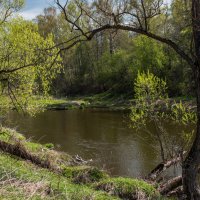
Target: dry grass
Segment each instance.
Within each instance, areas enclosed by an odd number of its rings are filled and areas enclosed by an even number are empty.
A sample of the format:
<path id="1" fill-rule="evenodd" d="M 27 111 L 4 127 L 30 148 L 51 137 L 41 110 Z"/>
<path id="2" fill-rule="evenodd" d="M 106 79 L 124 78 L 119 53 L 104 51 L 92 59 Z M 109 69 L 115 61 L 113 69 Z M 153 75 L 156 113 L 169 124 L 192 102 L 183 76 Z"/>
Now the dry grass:
<path id="1" fill-rule="evenodd" d="M 17 199 L 25 199 L 27 200 L 36 198 L 39 199 L 47 199 L 51 192 L 50 188 L 48 185 L 48 184 L 41 180 L 42 181 L 34 182 L 28 182 L 24 180 L 15 178 L 12 177 L 12 174 L 14 171 L 7 173 L 5 170 L 4 173 L 5 175 L 1 177 L 0 182 L 0 190 L 1 198 L 5 197 L 6 198 L 11 199 L 8 197 L 14 197 Z"/>

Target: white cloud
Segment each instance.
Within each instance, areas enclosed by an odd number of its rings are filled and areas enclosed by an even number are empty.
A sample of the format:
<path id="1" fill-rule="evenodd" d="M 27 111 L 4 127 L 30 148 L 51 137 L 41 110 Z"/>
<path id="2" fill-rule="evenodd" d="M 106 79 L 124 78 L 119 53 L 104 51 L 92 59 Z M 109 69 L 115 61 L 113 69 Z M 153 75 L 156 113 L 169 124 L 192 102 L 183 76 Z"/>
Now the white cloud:
<path id="1" fill-rule="evenodd" d="M 47 7 L 54 5 L 55 5 L 53 0 L 37 0 L 31 1 L 33 0 L 27 0 L 27 4 L 23 10 L 19 12 L 19 15 L 23 17 L 24 19 L 31 20 L 35 18 L 36 18 L 36 16 L 42 13 L 44 8 Z M 171 2 L 171 0 L 164 0 L 164 3 L 170 4 Z M 66 2 L 66 0 L 62 0 L 59 2 L 64 3 Z"/>
<path id="2" fill-rule="evenodd" d="M 164 0 L 164 3 L 169 4 L 171 4 L 172 0 Z"/>
<path id="3" fill-rule="evenodd" d="M 24 19 L 31 20 L 35 18 L 35 17 L 43 12 L 43 8 L 37 8 L 33 9 L 26 10 L 19 12 L 19 15 L 23 17 Z"/>

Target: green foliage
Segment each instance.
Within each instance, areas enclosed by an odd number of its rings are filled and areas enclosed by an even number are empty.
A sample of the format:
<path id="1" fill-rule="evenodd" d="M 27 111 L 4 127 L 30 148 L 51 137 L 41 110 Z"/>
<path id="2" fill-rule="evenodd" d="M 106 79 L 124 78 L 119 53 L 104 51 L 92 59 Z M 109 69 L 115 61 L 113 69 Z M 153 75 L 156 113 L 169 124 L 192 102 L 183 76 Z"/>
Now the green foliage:
<path id="1" fill-rule="evenodd" d="M 171 119 L 176 123 L 177 123 L 185 125 L 192 123 L 196 123 L 197 119 L 196 111 L 193 109 L 189 107 L 184 105 L 181 100 L 179 103 L 176 103 L 172 106 L 171 111 Z"/>
<path id="2" fill-rule="evenodd" d="M 1 24 L 1 23 L 7 21 L 5 20 L 12 15 L 10 14 L 19 10 L 23 7 L 24 3 L 24 0 L 0 0 L 0 26 Z"/>
<path id="3" fill-rule="evenodd" d="M 131 107 L 131 115 L 132 127 L 136 128 L 137 127 L 146 126 L 146 122 L 150 119 L 152 118 L 153 119 L 157 118 L 164 117 L 165 113 L 161 107 L 163 108 L 163 106 L 167 106 L 167 101 L 166 103 L 167 96 L 166 89 L 167 91 L 166 83 L 165 81 L 157 77 L 148 71 L 147 73 L 142 73 L 138 72 L 138 75 L 136 79 L 134 88 L 135 90 L 135 103 L 136 104 Z"/>
<path id="4" fill-rule="evenodd" d="M 145 102 L 149 105 L 150 105 L 156 100 L 162 100 L 167 98 L 166 89 L 167 91 L 166 83 L 165 81 L 157 77 L 148 71 L 147 73 L 142 73 L 138 72 L 138 75 L 136 79 L 135 86 L 135 96 L 136 100 L 143 102 Z"/>
<path id="5" fill-rule="evenodd" d="M 148 70 L 156 76 L 164 78 L 168 86 L 168 93 L 170 97 L 190 95 L 194 95 L 192 72 L 187 63 L 182 60 L 172 49 L 165 45 L 147 37 L 139 34 L 133 34 L 129 32 L 120 30 L 115 31 L 111 30 L 106 30 L 96 35 L 90 42 L 83 42 L 78 44 L 66 52 L 62 52 L 62 56 L 65 73 L 61 73 L 56 79 L 51 86 L 50 93 L 57 96 L 80 95 L 87 95 L 95 94 L 107 91 L 114 95 L 128 94 L 130 97 L 133 90 L 133 83 L 137 75 L 137 70 L 147 72 Z M 190 40 L 192 32 L 190 24 L 192 19 L 190 15 L 191 6 L 191 2 L 183 2 L 180 0 L 173 0 L 171 6 L 162 6 L 162 13 L 148 20 L 150 32 L 172 40 L 179 44 L 185 52 L 190 53 Z M 50 7 L 45 9 L 43 14 L 37 17 L 38 21 L 39 33 L 46 38 L 51 33 L 53 34 L 55 43 L 67 41 L 74 36 L 79 34 L 79 31 L 73 31 L 69 23 L 65 23 L 64 14 L 56 14 L 55 9 Z M 79 16 L 80 11 L 74 2 L 70 1 L 66 9 L 68 18 L 72 20 Z M 82 14 L 77 23 L 85 30 L 94 26 L 88 18 L 89 17 Z M 90 9 L 86 3 L 83 8 L 89 12 L 95 10 L 96 3 L 94 3 Z M 101 21 L 102 25 L 107 19 L 99 13 L 94 16 L 102 16 Z M 152 6 L 152 1 L 145 1 L 145 7 Z"/>
<path id="6" fill-rule="evenodd" d="M 48 143 L 44 145 L 45 147 L 49 149 L 53 149 L 54 148 L 54 144 L 50 143 Z"/>
<path id="7" fill-rule="evenodd" d="M 4 24 L 0 29 L 1 36 L 0 37 L 0 57 L 2 58 L 0 61 L 0 72 L 1 70 L 0 78 L 6 81 L 2 81 L 0 86 L 5 93 L 10 96 L 16 107 L 25 106 L 27 105 L 27 102 L 30 98 L 32 94 L 42 93 L 46 95 L 50 89 L 50 84 L 53 79 L 55 79 L 57 73 L 59 73 L 61 69 L 61 64 L 60 66 L 61 59 L 59 55 L 59 50 L 55 48 L 51 48 L 54 46 L 53 37 L 54 36 L 50 35 L 45 39 L 39 35 L 37 27 L 34 23 L 25 21 L 20 18 L 16 18 Z"/>
<path id="8" fill-rule="evenodd" d="M 152 39 L 148 38 L 145 36 L 139 35 L 133 39 L 134 53 L 135 60 L 134 61 L 134 67 L 138 69 L 139 70 L 143 70 L 147 71 L 147 69 L 154 73 L 155 74 L 160 75 L 163 70 L 164 66 L 165 67 L 167 60 L 166 55 L 164 51 L 163 45 Z"/>
<path id="9" fill-rule="evenodd" d="M 96 78 L 99 85 L 103 85 L 105 90 L 111 90 L 111 93 L 118 94 L 124 94 L 125 92 L 130 93 L 130 92 L 133 88 L 132 84 L 134 80 L 135 76 L 134 68 L 133 67 L 131 61 L 131 57 L 130 53 L 124 50 L 118 50 L 111 56 L 108 52 L 103 54 L 102 56 L 96 64 L 99 71 Z M 120 79 L 120 84 L 119 82 Z"/>
<path id="10" fill-rule="evenodd" d="M 180 101 L 179 103 L 174 102 L 174 104 L 171 103 L 168 98 L 166 82 L 163 80 L 157 77 L 148 71 L 147 73 L 138 73 L 135 84 L 135 104 L 131 108 L 131 112 L 130 116 L 131 120 L 131 126 L 135 129 L 142 129 L 147 131 L 152 136 L 156 139 L 160 147 L 161 156 L 163 160 L 169 157 L 173 157 L 175 153 L 179 154 L 182 150 L 187 148 L 187 147 L 190 142 L 193 135 L 193 131 L 189 125 L 196 123 L 196 113 L 194 109 L 193 110 L 188 106 Z M 178 125 L 182 125 L 181 131 L 177 133 L 180 137 L 174 143 L 174 137 L 170 136 L 164 124 L 167 122 L 171 123 L 175 123 Z M 148 126 L 150 125 L 154 127 L 153 132 L 150 132 Z M 189 132 L 187 130 L 189 126 Z"/>

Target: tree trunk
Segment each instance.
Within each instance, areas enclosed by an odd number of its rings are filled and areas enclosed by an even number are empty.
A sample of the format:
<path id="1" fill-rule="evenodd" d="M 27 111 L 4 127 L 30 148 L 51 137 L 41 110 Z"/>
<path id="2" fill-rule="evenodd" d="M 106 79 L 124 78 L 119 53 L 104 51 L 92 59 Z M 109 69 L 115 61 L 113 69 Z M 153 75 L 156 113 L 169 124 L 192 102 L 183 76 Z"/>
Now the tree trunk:
<path id="1" fill-rule="evenodd" d="M 200 194 L 198 188 L 197 177 L 198 169 L 200 162 L 200 121 L 198 118 L 197 127 L 197 131 L 195 139 L 192 147 L 190 151 L 183 164 L 182 172 L 183 182 L 183 186 L 184 192 L 187 196 L 187 199 L 192 200 L 199 200 L 200 198 Z M 198 107 L 200 108 L 200 103 Z M 200 116 L 197 117 L 200 118 Z"/>
<path id="2" fill-rule="evenodd" d="M 197 130 L 195 138 L 192 147 L 187 156 L 183 164 L 183 170 L 182 174 L 183 180 L 183 186 L 184 192 L 187 196 L 187 199 L 192 200 L 199 200 L 200 198 L 200 194 L 197 181 L 197 176 L 198 170 L 200 163 L 200 0 L 192 0 L 192 14 L 193 28 L 193 32 L 195 48 L 195 65 L 194 69 L 196 89 L 197 105 Z"/>
<path id="3" fill-rule="evenodd" d="M 112 55 L 114 51 L 113 42 L 113 38 L 111 30 L 109 33 L 109 41 L 110 51 L 110 55 Z"/>

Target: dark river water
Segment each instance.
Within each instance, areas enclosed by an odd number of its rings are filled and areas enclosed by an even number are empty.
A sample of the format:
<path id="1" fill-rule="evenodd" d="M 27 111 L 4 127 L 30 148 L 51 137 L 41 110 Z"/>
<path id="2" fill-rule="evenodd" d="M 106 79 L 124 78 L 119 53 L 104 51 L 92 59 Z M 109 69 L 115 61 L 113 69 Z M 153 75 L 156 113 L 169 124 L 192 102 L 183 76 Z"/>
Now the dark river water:
<path id="1" fill-rule="evenodd" d="M 92 159 L 94 164 L 108 171 L 113 175 L 117 175 L 133 177 L 140 177 L 147 174 L 161 161 L 156 140 L 152 138 L 145 132 L 136 133 L 134 130 L 129 128 L 127 121 L 128 113 L 116 111 L 94 110 L 87 109 L 85 110 L 74 110 L 52 111 L 46 111 L 34 117 L 28 116 L 23 116 L 17 113 L 11 113 L 9 114 L 5 124 L 10 127 L 14 128 L 29 138 L 33 138 L 34 141 L 44 143 L 54 143 L 57 147 L 59 149 L 73 155 L 77 154 L 85 159 Z M 177 128 L 172 128 L 175 133 Z"/>

